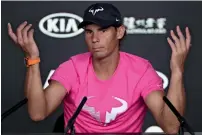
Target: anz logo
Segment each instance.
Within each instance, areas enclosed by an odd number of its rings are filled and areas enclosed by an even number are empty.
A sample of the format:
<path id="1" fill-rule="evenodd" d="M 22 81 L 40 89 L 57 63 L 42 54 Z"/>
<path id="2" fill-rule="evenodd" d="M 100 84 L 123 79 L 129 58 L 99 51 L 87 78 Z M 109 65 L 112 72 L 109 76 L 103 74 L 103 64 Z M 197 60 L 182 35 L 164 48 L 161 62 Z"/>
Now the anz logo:
<path id="1" fill-rule="evenodd" d="M 80 16 L 70 13 L 55 13 L 46 16 L 40 20 L 39 24 L 39 28 L 41 32 L 48 36 L 56 38 L 70 38 L 78 35 L 82 33 L 83 31 L 83 29 L 79 29 L 78 26 L 79 23 L 83 21 L 83 17 L 82 19 Z"/>

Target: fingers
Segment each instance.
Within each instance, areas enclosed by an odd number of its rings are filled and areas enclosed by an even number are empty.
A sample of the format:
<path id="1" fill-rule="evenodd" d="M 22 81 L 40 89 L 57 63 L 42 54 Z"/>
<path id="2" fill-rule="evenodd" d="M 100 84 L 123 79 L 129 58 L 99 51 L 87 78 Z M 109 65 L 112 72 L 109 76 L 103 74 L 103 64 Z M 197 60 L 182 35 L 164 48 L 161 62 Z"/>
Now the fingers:
<path id="1" fill-rule="evenodd" d="M 10 23 L 8 23 L 8 33 L 12 40 L 16 43 L 17 43 L 17 36 L 14 34 Z"/>
<path id="2" fill-rule="evenodd" d="M 178 36 L 179 36 L 180 46 L 183 51 L 184 51 L 188 50 L 186 48 L 185 42 L 185 39 L 181 31 L 179 26 L 176 27 L 176 28 Z"/>
<path id="3" fill-rule="evenodd" d="M 168 36 L 167 40 L 171 48 L 172 52 L 177 52 L 177 49 L 175 45 L 169 37 Z"/>
<path id="4" fill-rule="evenodd" d="M 179 26 L 177 26 L 176 29 L 178 37 L 177 37 L 172 29 L 170 32 L 171 36 L 174 41 L 174 44 L 173 41 L 169 38 L 167 39 L 169 44 L 170 44 L 172 50 L 174 51 L 181 52 L 181 53 L 184 52 L 188 51 L 189 47 L 190 49 L 190 44 L 191 38 L 190 33 L 187 27 L 186 28 L 186 40 L 185 38 L 181 31 Z"/>
<path id="5" fill-rule="evenodd" d="M 22 29 L 26 26 L 27 22 L 26 21 L 20 25 L 17 29 L 17 38 L 18 36 L 17 40 L 18 38 L 18 42 L 20 45 L 24 45 L 22 34 Z"/>
<path id="6" fill-rule="evenodd" d="M 171 30 L 170 33 L 172 38 L 175 42 L 175 45 L 176 51 L 180 51 L 180 42 L 178 38 L 175 34 L 173 30 Z"/>
<path id="7" fill-rule="evenodd" d="M 186 34 L 186 46 L 188 50 L 189 50 L 189 49 L 191 45 L 191 36 L 188 28 L 187 26 L 185 30 Z"/>
<path id="8" fill-rule="evenodd" d="M 32 24 L 27 25 L 27 22 L 26 21 L 21 24 L 19 26 L 17 29 L 16 35 L 13 31 L 10 23 L 8 23 L 8 31 L 9 35 L 13 40 L 15 43 L 20 45 L 21 47 L 29 43 L 30 39 L 32 40 L 33 38 L 33 30 L 31 31 L 28 30 L 31 28 Z"/>
<path id="9" fill-rule="evenodd" d="M 34 41 L 33 37 L 34 29 L 31 29 L 28 33 L 28 38 L 30 41 Z"/>
<path id="10" fill-rule="evenodd" d="M 31 28 L 32 24 L 30 24 L 26 26 L 22 31 L 22 36 L 24 44 L 28 44 L 29 41 L 28 36 L 28 35 L 27 31 Z"/>

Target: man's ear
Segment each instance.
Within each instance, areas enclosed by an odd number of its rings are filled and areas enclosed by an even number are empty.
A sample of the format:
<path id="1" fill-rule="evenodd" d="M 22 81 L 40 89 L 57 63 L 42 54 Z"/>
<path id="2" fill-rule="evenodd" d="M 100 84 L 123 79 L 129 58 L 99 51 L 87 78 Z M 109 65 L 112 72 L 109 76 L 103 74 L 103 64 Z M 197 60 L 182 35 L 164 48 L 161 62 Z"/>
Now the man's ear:
<path id="1" fill-rule="evenodd" d="M 120 25 L 122 26 L 117 27 L 117 39 L 122 39 L 125 33 L 126 29 L 124 25 Z"/>

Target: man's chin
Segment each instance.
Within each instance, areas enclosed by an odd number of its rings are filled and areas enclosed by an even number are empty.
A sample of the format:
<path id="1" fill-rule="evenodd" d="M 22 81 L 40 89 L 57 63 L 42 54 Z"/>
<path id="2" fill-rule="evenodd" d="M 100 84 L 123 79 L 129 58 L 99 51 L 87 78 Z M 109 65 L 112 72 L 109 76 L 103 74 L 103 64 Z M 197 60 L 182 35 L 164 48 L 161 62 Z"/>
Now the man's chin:
<path id="1" fill-rule="evenodd" d="M 93 58 L 96 59 L 102 59 L 106 57 L 108 55 L 106 53 L 102 52 L 93 52 Z"/>

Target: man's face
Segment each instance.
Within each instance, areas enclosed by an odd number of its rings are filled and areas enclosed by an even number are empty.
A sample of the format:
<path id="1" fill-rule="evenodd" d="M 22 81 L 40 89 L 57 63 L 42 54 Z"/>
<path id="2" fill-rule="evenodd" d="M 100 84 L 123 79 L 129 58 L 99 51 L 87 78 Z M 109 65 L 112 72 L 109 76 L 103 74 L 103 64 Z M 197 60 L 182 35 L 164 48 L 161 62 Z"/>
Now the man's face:
<path id="1" fill-rule="evenodd" d="M 88 48 L 88 50 L 92 53 L 94 58 L 97 59 L 101 59 L 106 57 L 110 55 L 114 51 L 119 48 L 119 39 L 121 39 L 122 38 L 125 31 L 123 31 L 123 28 L 107 27 L 109 28 L 103 29 L 99 26 L 95 24 L 90 24 L 85 27 L 85 38 Z"/>

